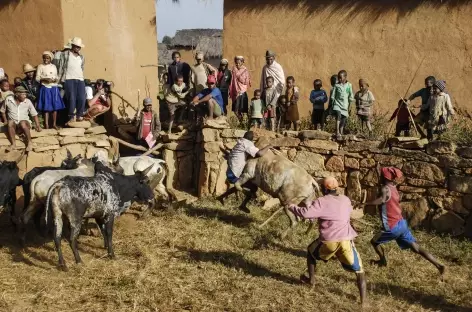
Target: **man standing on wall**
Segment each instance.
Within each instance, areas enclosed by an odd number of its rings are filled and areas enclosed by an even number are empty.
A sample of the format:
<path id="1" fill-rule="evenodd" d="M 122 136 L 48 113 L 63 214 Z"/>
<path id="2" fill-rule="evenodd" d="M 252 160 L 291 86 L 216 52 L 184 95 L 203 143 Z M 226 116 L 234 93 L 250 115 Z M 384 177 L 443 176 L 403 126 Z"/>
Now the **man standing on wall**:
<path id="1" fill-rule="evenodd" d="M 192 67 L 192 76 L 191 74 L 192 84 L 196 94 L 198 94 L 208 87 L 207 82 L 209 76 L 211 75 L 216 78 L 217 71 L 214 67 L 209 64 L 204 62 L 204 53 L 198 52 L 195 56 L 196 63 Z"/>
<path id="2" fill-rule="evenodd" d="M 276 98 L 283 94 L 282 93 L 284 89 L 285 85 L 285 78 L 284 71 L 282 67 L 279 63 L 275 61 L 276 55 L 274 51 L 268 50 L 266 53 L 266 65 L 262 68 L 261 85 L 261 90 L 265 90 L 268 86 L 267 85 L 267 77 L 274 77 L 274 85 L 276 92 Z"/>
<path id="3" fill-rule="evenodd" d="M 58 69 L 59 82 L 60 80 L 62 82 L 65 92 L 64 100 L 68 110 L 69 122 L 77 120 L 82 122 L 84 113 L 86 97 L 85 98 L 84 68 L 84 56 L 80 52 L 83 47 L 82 39 L 78 37 L 74 37 L 71 42 L 71 50 L 61 53 Z"/>
<path id="4" fill-rule="evenodd" d="M 181 54 L 176 51 L 171 54 L 173 55 L 172 56 L 173 62 L 169 65 L 168 70 L 168 76 L 167 83 L 171 86 L 176 82 L 176 78 L 180 75 L 182 75 L 184 80 L 184 82 L 188 87 L 190 78 L 191 70 L 190 66 L 186 63 L 181 61 Z"/>

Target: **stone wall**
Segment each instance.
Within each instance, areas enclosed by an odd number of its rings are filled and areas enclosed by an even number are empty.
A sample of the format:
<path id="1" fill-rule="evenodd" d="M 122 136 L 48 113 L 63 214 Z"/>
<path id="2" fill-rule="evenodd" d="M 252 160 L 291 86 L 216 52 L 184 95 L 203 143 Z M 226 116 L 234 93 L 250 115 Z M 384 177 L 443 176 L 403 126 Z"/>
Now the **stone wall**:
<path id="1" fill-rule="evenodd" d="M 108 152 L 110 145 L 104 126 L 99 126 L 87 129 L 81 128 L 65 128 L 58 131 L 53 129 L 44 129 L 40 132 L 32 131 L 33 151 L 29 152 L 21 161 L 18 165 L 20 170 L 20 179 L 27 172 L 35 167 L 48 166 L 60 166 L 61 162 L 67 157 L 67 150 L 69 150 L 73 156 L 80 155 L 89 158 L 99 151 Z M 6 153 L 5 148 L 11 144 L 6 135 L 3 125 L 0 134 L 0 160 L 6 159 L 13 160 L 15 154 L 19 154 L 22 150 Z M 17 147 L 24 150 L 25 144 L 17 135 L 16 140 Z"/>
<path id="2" fill-rule="evenodd" d="M 279 150 L 289 159 L 309 172 L 314 178 L 321 179 L 327 176 L 335 176 L 341 185 L 340 191 L 348 196 L 355 202 L 375 199 L 377 195 L 379 179 L 376 166 L 395 166 L 403 171 L 405 178 L 398 188 L 402 196 L 402 204 L 406 216 L 413 227 L 421 226 L 441 232 L 459 235 L 466 231 L 466 220 L 470 236 L 472 217 L 472 147 L 456 147 L 453 143 L 437 141 L 429 144 L 426 140 L 413 141 L 403 138 L 391 140 L 388 144 L 378 141 L 364 141 L 351 137 L 342 142 L 331 141 L 331 134 L 317 131 L 287 132 L 283 135 L 258 129 L 256 137 L 265 137 L 272 146 Z M 226 176 L 227 163 L 219 147 L 223 145 L 228 148 L 232 148 L 238 139 L 244 135 L 245 130 L 225 129 L 217 129 L 209 127 L 203 129 L 197 136 L 197 147 L 195 151 L 200 151 L 200 157 L 194 168 L 198 173 L 198 197 L 220 195 L 227 189 Z M 375 213 L 375 207 L 366 207 L 366 212 Z"/>

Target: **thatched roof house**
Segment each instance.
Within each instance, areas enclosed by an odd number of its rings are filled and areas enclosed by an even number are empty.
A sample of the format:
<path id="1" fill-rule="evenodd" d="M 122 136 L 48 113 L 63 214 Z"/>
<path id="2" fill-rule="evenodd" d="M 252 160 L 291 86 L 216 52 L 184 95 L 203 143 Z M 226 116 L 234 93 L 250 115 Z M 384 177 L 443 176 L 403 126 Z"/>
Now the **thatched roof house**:
<path id="1" fill-rule="evenodd" d="M 182 49 L 186 49 L 198 51 L 204 53 L 206 58 L 220 58 L 222 55 L 222 39 L 223 31 L 220 29 L 185 29 L 183 30 L 178 30 L 172 40 L 171 47 L 178 50 Z"/>
<path id="2" fill-rule="evenodd" d="M 163 43 L 158 43 L 158 61 L 159 65 L 166 65 L 172 62 L 172 53 L 177 50 L 175 50 L 170 48 L 167 44 Z"/>

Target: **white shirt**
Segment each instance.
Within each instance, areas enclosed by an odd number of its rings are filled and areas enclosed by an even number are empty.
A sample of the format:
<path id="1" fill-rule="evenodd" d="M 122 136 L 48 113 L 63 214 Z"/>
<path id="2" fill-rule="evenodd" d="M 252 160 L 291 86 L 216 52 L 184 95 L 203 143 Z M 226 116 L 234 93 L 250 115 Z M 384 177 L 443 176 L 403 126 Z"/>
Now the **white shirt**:
<path id="1" fill-rule="evenodd" d="M 94 95 L 93 96 L 93 91 L 92 87 L 88 86 L 85 87 L 86 100 L 90 100 L 93 99 Z"/>
<path id="2" fill-rule="evenodd" d="M 43 64 L 38 65 L 36 73 L 36 81 L 40 82 L 42 78 L 43 79 L 49 78 L 50 79 L 58 79 L 57 74 L 57 70 L 56 66 L 51 63 L 47 65 Z M 57 86 L 57 83 L 51 83 L 45 84 L 47 83 L 42 83 L 43 86 L 50 88 L 54 86 Z"/>
<path id="3" fill-rule="evenodd" d="M 33 117 L 39 115 L 34 107 L 34 106 L 30 100 L 26 98 L 22 103 L 17 104 L 14 96 L 8 96 L 5 101 L 5 105 L 2 106 L 0 110 L 1 113 L 7 113 L 8 120 L 13 120 L 17 124 L 24 120 L 30 122 L 29 115 Z"/>
<path id="4" fill-rule="evenodd" d="M 80 55 L 76 56 L 75 57 L 74 53 L 70 52 L 68 61 L 67 68 L 65 75 L 65 79 L 68 80 L 79 80 L 83 81 L 84 80 L 84 76 L 82 68 L 82 59 Z"/>
<path id="5" fill-rule="evenodd" d="M 248 154 L 254 158 L 259 151 L 259 150 L 254 144 L 253 142 L 248 140 L 244 138 L 240 138 L 237 143 L 231 151 L 228 159 L 228 163 L 231 170 L 235 176 L 239 178 L 243 171 L 246 164 L 247 156 Z"/>

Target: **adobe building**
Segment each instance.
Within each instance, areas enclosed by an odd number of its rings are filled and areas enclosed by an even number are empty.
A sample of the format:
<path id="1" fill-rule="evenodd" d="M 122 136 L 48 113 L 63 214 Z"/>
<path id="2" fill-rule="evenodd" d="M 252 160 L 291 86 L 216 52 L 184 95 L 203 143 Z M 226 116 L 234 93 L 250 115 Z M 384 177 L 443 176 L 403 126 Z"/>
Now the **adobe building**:
<path id="1" fill-rule="evenodd" d="M 253 80 L 251 95 L 255 87 L 259 88 L 261 71 L 265 61 L 264 55 L 267 48 L 277 52 L 277 60 L 284 68 L 286 76 L 293 75 L 301 92 L 300 113 L 307 116 L 311 106 L 308 100 L 314 78 L 322 78 L 325 90 L 330 90 L 329 77 L 342 69 L 347 70 L 349 80 L 358 91 L 358 78 L 366 78 L 378 102 L 377 108 L 391 113 L 397 105 L 400 95 L 404 96 L 421 61 L 425 58 L 408 93 L 412 93 L 422 87 L 426 76 L 433 75 L 446 81 L 454 106 L 472 111 L 472 103 L 470 95 L 470 79 L 472 72 L 472 29 L 469 22 L 472 12 L 472 4 L 465 0 L 451 1 L 441 0 L 377 1 L 361 0 L 357 1 L 325 0 L 298 1 L 294 0 L 280 1 L 258 0 L 224 0 L 224 56 L 232 60 L 235 55 L 244 55 Z M 415 106 L 419 105 L 419 100 L 415 100 Z"/>
<path id="2" fill-rule="evenodd" d="M 2 38 L 0 53 L 0 67 L 4 68 L 11 80 L 16 76 L 23 77 L 22 68 L 23 63 L 30 63 L 36 66 L 42 62 L 42 51 L 47 50 L 61 50 L 69 38 L 81 37 L 85 45 L 82 52 L 85 57 L 85 77 L 92 80 L 101 78 L 114 83 L 113 91 L 120 95 L 113 95 L 113 112 L 116 117 L 134 117 L 135 109 L 138 104 L 138 88 L 141 92 L 141 102 L 146 93 L 147 86 L 151 98 L 156 99 L 158 89 L 157 52 L 155 24 L 151 22 L 156 12 L 154 0 L 140 0 L 137 6 L 135 1 L 121 0 L 1 0 L 0 4 L 0 38 Z M 153 64 L 153 67 L 140 67 Z M 153 100 L 157 108 L 157 100 Z"/>

